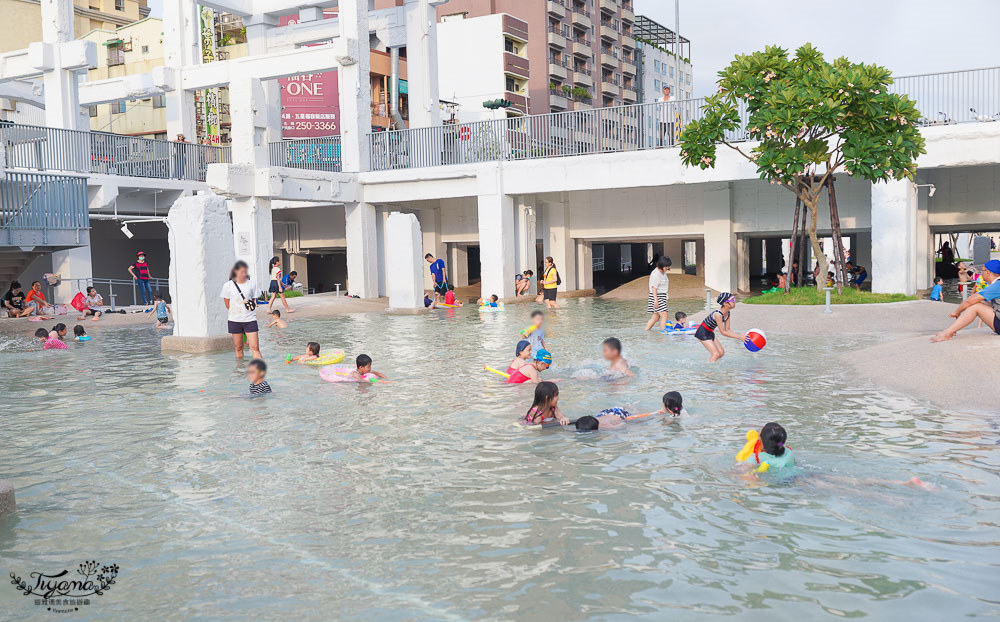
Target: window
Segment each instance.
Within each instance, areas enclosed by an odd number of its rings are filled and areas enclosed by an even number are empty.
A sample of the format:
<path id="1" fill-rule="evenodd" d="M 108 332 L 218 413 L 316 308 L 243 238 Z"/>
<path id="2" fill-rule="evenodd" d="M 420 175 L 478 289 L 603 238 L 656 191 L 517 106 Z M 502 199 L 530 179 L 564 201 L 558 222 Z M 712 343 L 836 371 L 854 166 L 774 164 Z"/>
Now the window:
<path id="1" fill-rule="evenodd" d="M 443 22 L 463 20 L 467 17 L 467 12 L 459 12 L 461 13 L 456 13 L 448 15 L 443 16 L 441 20 Z"/>
<path id="2" fill-rule="evenodd" d="M 671 65 L 669 68 L 669 77 L 672 78 L 674 77 L 674 69 Z"/>
<path id="3" fill-rule="evenodd" d="M 603 244 L 593 244 L 592 249 L 593 271 L 597 272 L 605 270 L 605 248 Z"/>
<path id="4" fill-rule="evenodd" d="M 112 114 L 121 114 L 125 112 L 126 108 L 126 101 L 117 101 L 111 103 L 111 110 Z"/>
<path id="5" fill-rule="evenodd" d="M 147 45 L 142 45 L 141 48 L 141 53 L 144 54 L 148 54 L 149 52 L 149 46 Z"/>
<path id="6" fill-rule="evenodd" d="M 504 43 L 504 48 L 506 52 L 511 53 L 516 53 L 516 49 L 512 40 L 506 37 Z"/>
<path id="7" fill-rule="evenodd" d="M 657 92 L 661 90 L 661 84 L 660 80 L 656 79 L 658 80 L 654 80 L 654 87 Z"/>
<path id="8" fill-rule="evenodd" d="M 659 60 L 654 60 L 654 71 L 659 72 L 660 72 L 660 70 L 661 64 Z"/>
<path id="9" fill-rule="evenodd" d="M 685 78 L 685 81 L 687 85 L 690 85 L 691 83 L 691 77 L 690 73 L 688 73 Z"/>
<path id="10" fill-rule="evenodd" d="M 517 92 L 517 88 L 516 81 L 511 76 L 505 76 L 505 87 L 506 91 L 513 92 Z"/>
<path id="11" fill-rule="evenodd" d="M 166 100 L 165 98 L 165 94 L 159 94 L 153 96 L 152 100 L 154 109 L 160 108 L 164 108 Z"/>
<path id="12" fill-rule="evenodd" d="M 90 106 L 88 107 L 89 117 L 93 118 L 98 116 L 98 108 L 95 104 L 94 106 Z"/>
<path id="13" fill-rule="evenodd" d="M 125 1 L 123 0 L 115 0 L 115 10 L 117 11 L 124 12 L 125 10 Z"/>
<path id="14" fill-rule="evenodd" d="M 124 52 L 120 43 L 108 46 L 108 65 L 111 66 L 121 65 L 125 63 Z"/>
<path id="15" fill-rule="evenodd" d="M 632 253 L 631 244 L 620 244 L 620 272 L 624 273 L 628 273 L 632 272 Z"/>

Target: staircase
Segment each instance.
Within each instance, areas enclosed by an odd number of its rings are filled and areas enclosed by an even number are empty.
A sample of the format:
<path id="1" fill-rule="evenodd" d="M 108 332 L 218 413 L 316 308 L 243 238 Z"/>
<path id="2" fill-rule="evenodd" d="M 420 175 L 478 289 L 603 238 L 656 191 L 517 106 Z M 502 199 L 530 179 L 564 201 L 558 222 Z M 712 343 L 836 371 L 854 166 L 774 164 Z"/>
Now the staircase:
<path id="1" fill-rule="evenodd" d="M 16 248 L 6 247 L 0 246 L 0 287 L 4 292 L 8 288 L 11 281 L 18 279 L 32 261 L 44 254 L 42 251 L 23 251 Z M 26 290 L 29 284 L 23 282 L 22 284 Z"/>

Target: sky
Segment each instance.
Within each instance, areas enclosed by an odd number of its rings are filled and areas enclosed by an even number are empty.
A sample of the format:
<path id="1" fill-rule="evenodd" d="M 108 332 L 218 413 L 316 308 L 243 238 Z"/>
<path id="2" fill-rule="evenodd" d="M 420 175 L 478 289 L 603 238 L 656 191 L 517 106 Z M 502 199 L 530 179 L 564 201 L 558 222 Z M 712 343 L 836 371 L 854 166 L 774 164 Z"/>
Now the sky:
<path id="1" fill-rule="evenodd" d="M 843 55 L 855 62 L 875 63 L 887 67 L 897 76 L 977 68 L 1000 65 L 1000 0 L 839 0 L 828 4 L 786 0 L 680 0 L 680 34 L 691 41 L 695 98 L 716 92 L 717 72 L 730 63 L 735 55 L 761 50 L 767 45 L 776 44 L 792 51 L 806 42 L 813 43 L 830 61 Z M 636 12 L 674 30 L 674 0 L 634 0 Z"/>
<path id="2" fill-rule="evenodd" d="M 792 51 L 807 41 L 816 46 L 831 60 L 843 55 L 856 62 L 875 63 L 888 67 L 897 76 L 975 68 L 1000 65 L 1000 0 L 839 0 L 827 3 L 808 3 L 801 0 L 680 0 L 681 34 L 691 40 L 696 98 L 715 92 L 716 74 L 738 54 L 762 50 L 766 45 L 777 44 Z M 674 29 L 674 0 L 634 0 L 636 13 L 644 15 L 669 28 Z M 153 15 L 162 16 L 162 0 L 149 0 Z"/>

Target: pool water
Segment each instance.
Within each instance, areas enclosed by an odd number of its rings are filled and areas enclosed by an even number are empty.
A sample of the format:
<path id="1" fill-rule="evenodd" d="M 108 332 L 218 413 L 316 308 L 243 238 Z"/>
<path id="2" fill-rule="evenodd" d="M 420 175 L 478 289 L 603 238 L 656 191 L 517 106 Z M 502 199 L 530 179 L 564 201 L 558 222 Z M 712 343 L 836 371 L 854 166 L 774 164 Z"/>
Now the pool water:
<path id="1" fill-rule="evenodd" d="M 23 352 L 31 340 L 6 340 L 0 348 L 4 408 L 0 473 L 17 488 L 18 514 L 0 520 L 0 566 L 6 575 L 74 568 L 87 559 L 120 567 L 115 585 L 73 614 L 73 619 L 163 619 L 438 620 L 805 619 L 824 617 L 919 619 L 1000 614 L 1000 465 L 998 416 L 943 412 L 906 397 L 874 391 L 843 369 L 836 356 L 866 341 L 783 335 L 780 326 L 766 328 L 770 344 L 757 355 L 726 339 L 727 357 L 714 367 L 694 338 L 642 332 L 645 301 L 630 303 L 580 299 L 549 315 L 546 340 L 556 359 L 547 376 L 559 380 L 561 408 L 572 418 L 613 406 L 652 411 L 668 389 L 682 392 L 688 415 L 678 420 L 650 417 L 617 430 L 582 435 L 569 430 L 526 431 L 512 425 L 530 406 L 533 387 L 505 385 L 482 365 L 506 369 L 519 331 L 529 324 L 530 304 L 481 316 L 472 309 L 438 311 L 426 316 L 354 315 L 322 320 L 294 319 L 286 331 L 262 333 L 273 396 L 248 400 L 244 368 L 231 355 L 161 356 L 154 327 L 108 329 L 64 352 Z M 741 477 L 732 467 L 747 430 L 773 420 L 784 424 L 799 467 L 792 476 Z M 374 386 L 324 383 L 315 368 L 282 364 L 286 353 L 301 353 L 309 339 L 354 355 L 365 351 L 393 382 Z M 607 335 L 621 337 L 638 376 L 611 383 L 580 371 L 600 369 L 600 343 Z M 0 589 L 0 619 L 53 618 L 7 581 Z M 934 485 L 935 492 L 883 482 L 915 476 Z"/>

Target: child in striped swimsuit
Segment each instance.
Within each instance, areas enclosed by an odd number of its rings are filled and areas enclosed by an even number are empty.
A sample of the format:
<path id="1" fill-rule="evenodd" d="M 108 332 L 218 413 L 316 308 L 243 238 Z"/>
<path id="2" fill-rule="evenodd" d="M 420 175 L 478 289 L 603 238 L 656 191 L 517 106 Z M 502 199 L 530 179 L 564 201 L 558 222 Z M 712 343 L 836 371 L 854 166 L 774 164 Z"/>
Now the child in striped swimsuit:
<path id="1" fill-rule="evenodd" d="M 722 292 L 717 299 L 720 309 L 711 311 L 703 320 L 694 335 L 710 353 L 710 362 L 715 362 L 719 360 L 725 355 L 725 351 L 716 336 L 716 330 L 724 336 L 745 341 L 744 337 L 737 334 L 730 329 L 730 322 L 731 312 L 736 306 L 735 296 L 728 292 Z"/>

